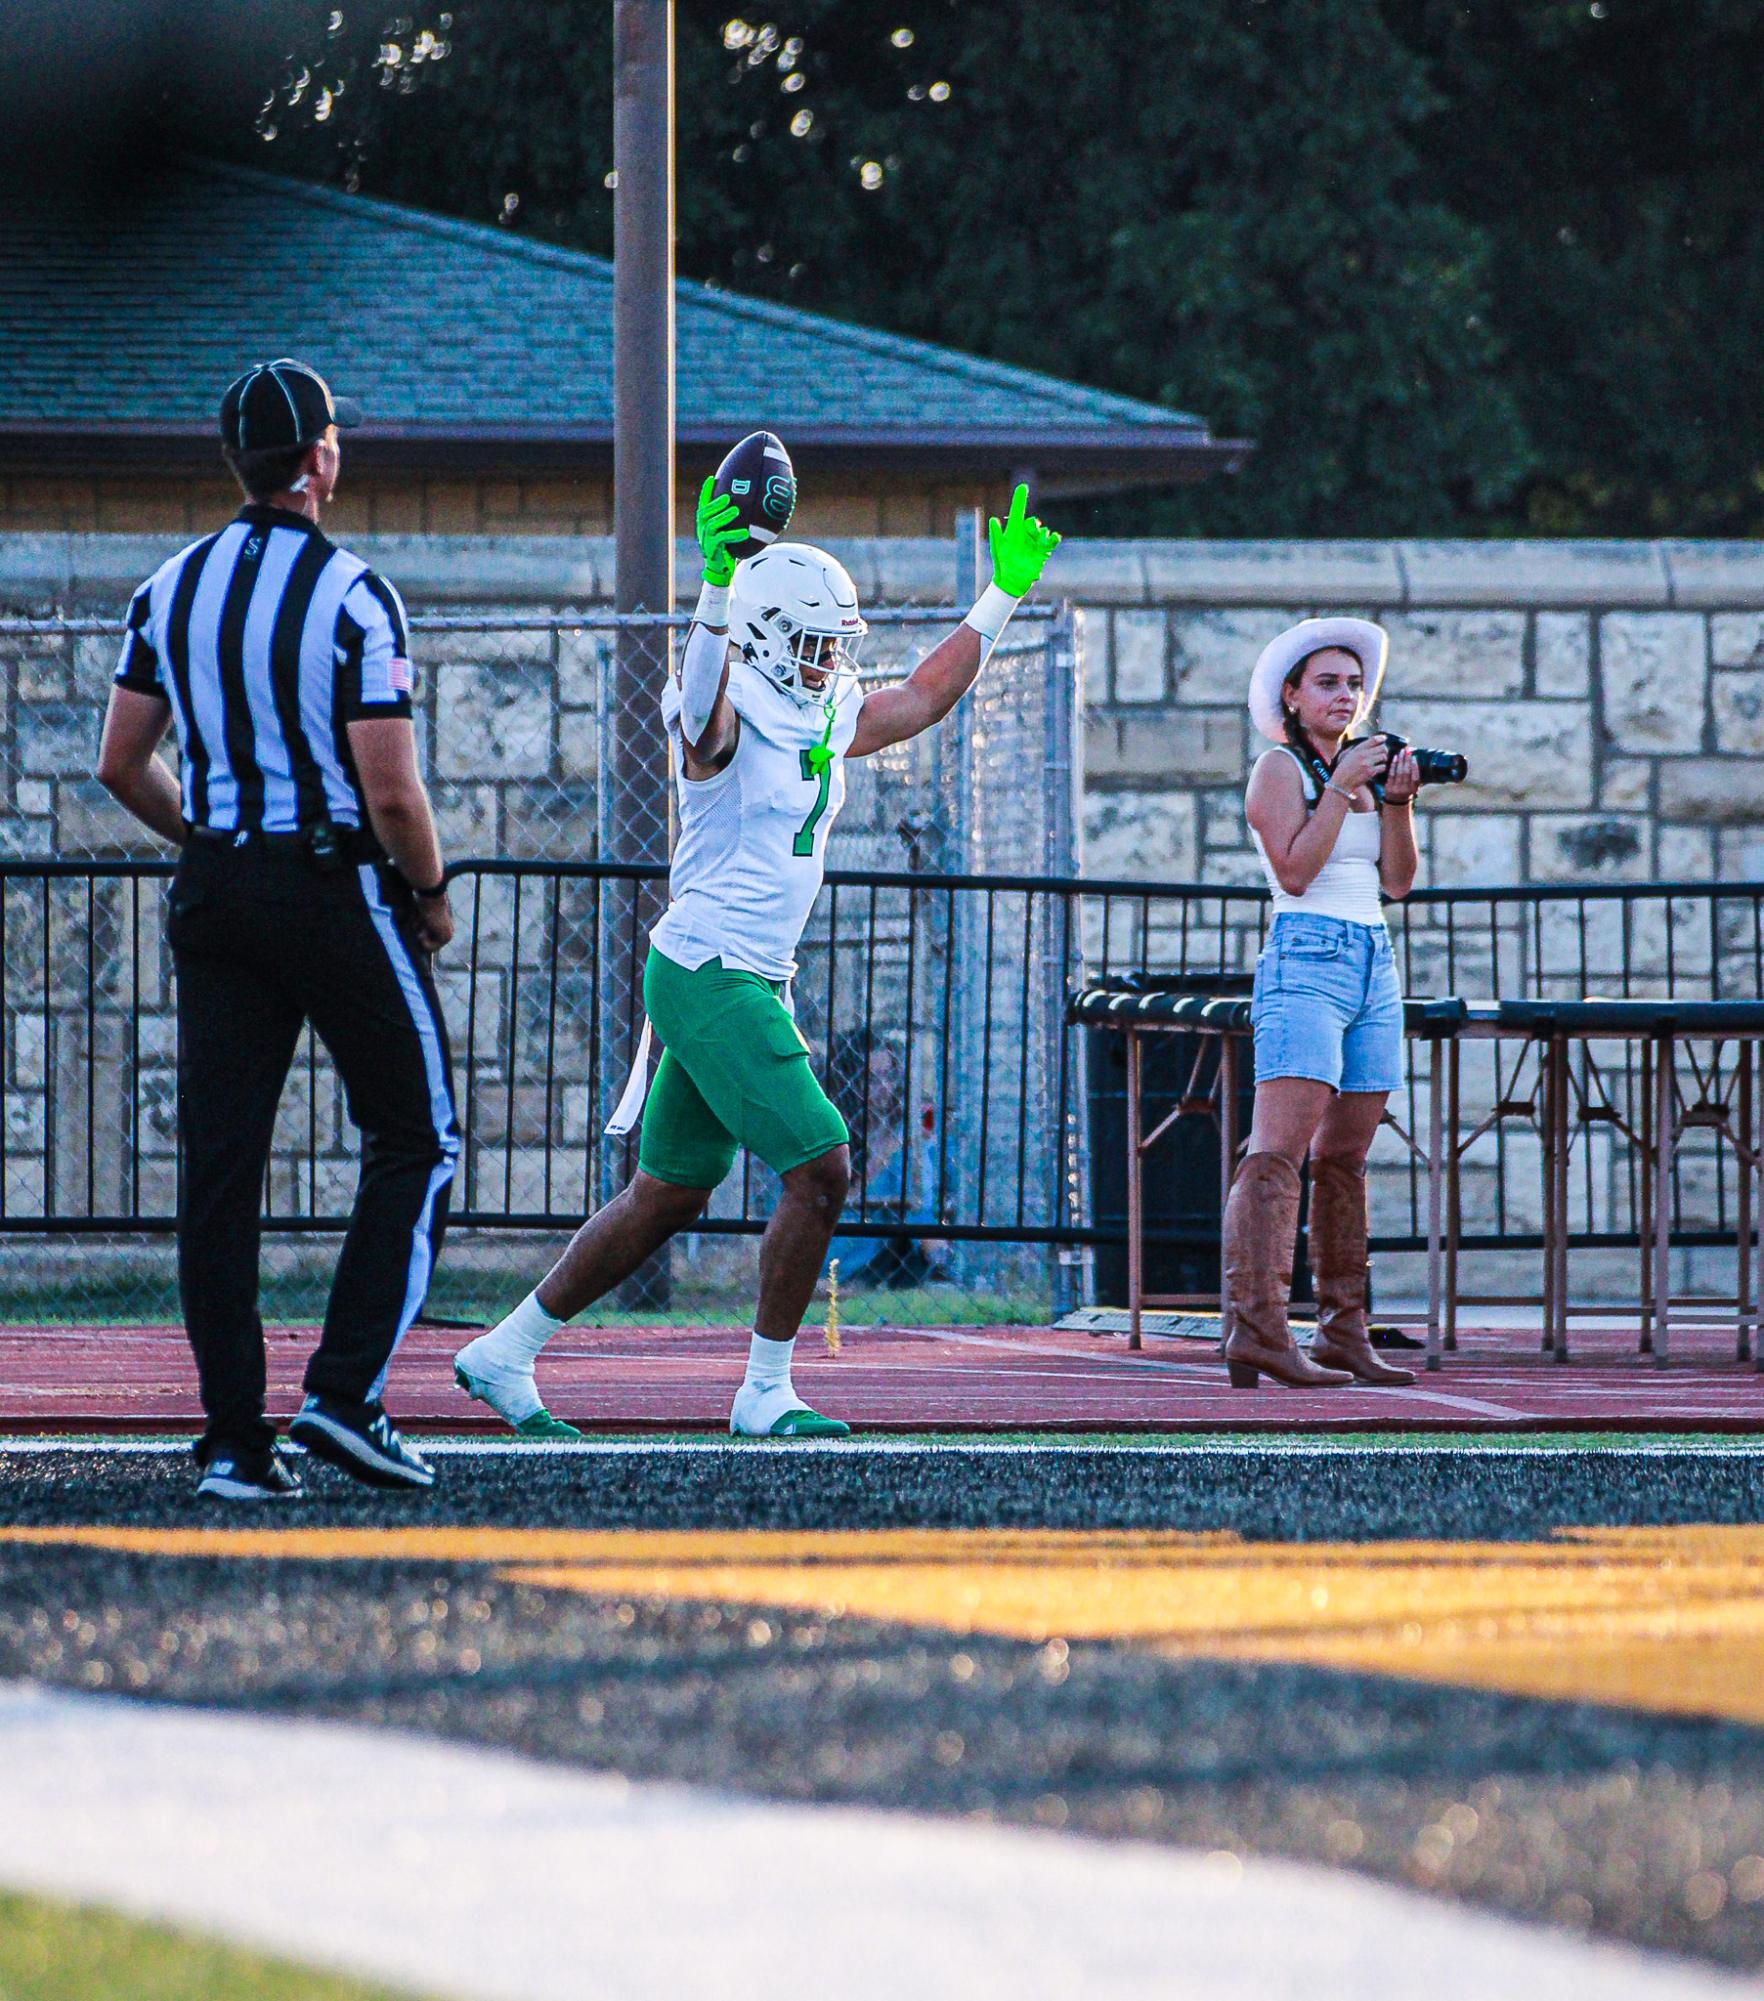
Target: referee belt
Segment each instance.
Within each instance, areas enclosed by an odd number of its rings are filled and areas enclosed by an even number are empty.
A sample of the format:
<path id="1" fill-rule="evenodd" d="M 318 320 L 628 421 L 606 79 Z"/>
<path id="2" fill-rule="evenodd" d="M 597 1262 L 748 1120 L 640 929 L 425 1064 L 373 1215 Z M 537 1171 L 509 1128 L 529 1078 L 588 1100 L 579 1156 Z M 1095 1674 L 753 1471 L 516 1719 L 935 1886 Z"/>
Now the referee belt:
<path id="1" fill-rule="evenodd" d="M 332 851 L 342 865 L 377 862 L 387 859 L 384 848 L 369 829 L 338 823 L 314 823 L 292 831 L 271 831 L 259 829 L 229 830 L 187 825 L 188 839 L 205 845 L 272 854 L 290 854 L 315 859 L 315 839 L 328 833 L 335 843 Z"/>

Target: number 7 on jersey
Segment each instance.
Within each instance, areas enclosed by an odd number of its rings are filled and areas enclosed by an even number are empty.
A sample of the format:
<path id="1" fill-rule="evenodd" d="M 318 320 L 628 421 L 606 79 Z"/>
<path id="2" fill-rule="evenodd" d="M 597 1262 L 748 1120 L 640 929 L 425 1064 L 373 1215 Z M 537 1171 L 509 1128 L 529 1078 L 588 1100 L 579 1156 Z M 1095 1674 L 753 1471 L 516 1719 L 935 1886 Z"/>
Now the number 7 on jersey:
<path id="1" fill-rule="evenodd" d="M 816 798 L 802 826 L 793 838 L 792 853 L 795 858 L 813 857 L 815 831 L 828 806 L 832 767 L 831 758 L 816 758 L 811 750 L 803 749 L 800 754 L 801 769 L 803 781 L 818 785 Z"/>

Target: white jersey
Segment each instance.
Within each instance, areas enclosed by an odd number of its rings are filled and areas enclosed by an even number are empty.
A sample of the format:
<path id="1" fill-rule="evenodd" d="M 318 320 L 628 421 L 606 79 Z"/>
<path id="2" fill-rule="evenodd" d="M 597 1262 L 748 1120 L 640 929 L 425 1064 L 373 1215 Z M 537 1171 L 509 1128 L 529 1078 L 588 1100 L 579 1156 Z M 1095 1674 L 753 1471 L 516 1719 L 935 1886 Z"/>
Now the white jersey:
<path id="1" fill-rule="evenodd" d="M 687 778 L 680 724 L 681 693 L 677 678 L 671 675 L 662 698 L 663 721 L 674 747 L 679 805 L 679 834 L 670 872 L 670 906 L 651 934 L 651 942 L 675 963 L 693 971 L 712 958 L 776 981 L 795 977 L 797 947 L 823 880 L 828 833 L 845 800 L 845 757 L 856 731 L 864 694 L 851 677 L 843 677 L 830 716 L 827 705 L 800 706 L 738 655 L 731 655 L 726 693 L 742 724 L 731 763 L 711 779 Z M 810 756 L 825 742 L 828 757 Z"/>

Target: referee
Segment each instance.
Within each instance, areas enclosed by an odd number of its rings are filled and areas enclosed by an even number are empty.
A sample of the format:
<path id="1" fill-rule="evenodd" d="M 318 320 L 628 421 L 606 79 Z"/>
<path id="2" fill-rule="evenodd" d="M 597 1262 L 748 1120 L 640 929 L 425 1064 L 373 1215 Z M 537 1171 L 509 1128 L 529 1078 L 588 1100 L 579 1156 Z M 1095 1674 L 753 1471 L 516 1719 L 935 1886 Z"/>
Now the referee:
<path id="1" fill-rule="evenodd" d="M 446 1036 L 428 958 L 453 935 L 436 830 L 415 760 L 407 622 L 396 591 L 317 526 L 340 477 L 339 429 L 361 419 L 311 368 L 286 358 L 255 367 L 228 387 L 220 408 L 221 449 L 247 500 L 231 524 L 171 557 L 135 592 L 103 730 L 97 777 L 139 821 L 181 848 L 167 928 L 177 976 L 183 1177 L 178 1224 L 180 1290 L 208 1425 L 196 1448 L 200 1494 L 244 1502 L 299 1494 L 300 1482 L 265 1416 L 265 1353 L 257 1302 L 261 1196 L 277 1108 L 302 1028 L 310 1021 L 334 1059 L 363 1140 L 361 1176 L 322 1331 L 289 1438 L 371 1486 L 428 1488 L 433 1469 L 398 1436 L 379 1400 L 390 1358 L 424 1297 L 459 1146 Z M 155 754 L 169 725 L 177 731 L 182 784 Z"/>

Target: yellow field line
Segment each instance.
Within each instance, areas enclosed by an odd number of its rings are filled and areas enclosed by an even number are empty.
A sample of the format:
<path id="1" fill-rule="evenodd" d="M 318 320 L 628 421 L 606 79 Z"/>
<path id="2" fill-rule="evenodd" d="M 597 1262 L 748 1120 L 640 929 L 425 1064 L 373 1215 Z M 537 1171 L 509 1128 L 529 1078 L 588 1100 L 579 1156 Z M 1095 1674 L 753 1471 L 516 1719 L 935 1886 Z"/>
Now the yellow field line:
<path id="1" fill-rule="evenodd" d="M 1581 1528 L 1535 1542 L 1246 1543 L 1232 1534 L 1044 1530 L 632 1531 L 447 1527 L 324 1529 L 0 1528 L 0 1543 L 160 1557 L 484 1564 L 525 1585 L 600 1597 L 678 1599 L 856 1617 L 1013 1639 L 1135 1642 L 1177 1656 L 1286 1662 L 1764 1722 L 1764 1527 Z"/>

